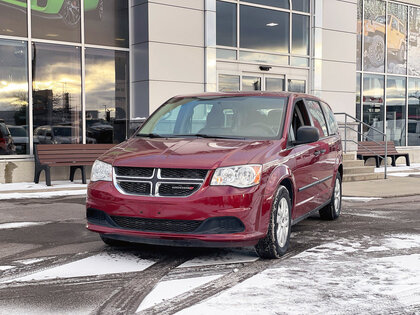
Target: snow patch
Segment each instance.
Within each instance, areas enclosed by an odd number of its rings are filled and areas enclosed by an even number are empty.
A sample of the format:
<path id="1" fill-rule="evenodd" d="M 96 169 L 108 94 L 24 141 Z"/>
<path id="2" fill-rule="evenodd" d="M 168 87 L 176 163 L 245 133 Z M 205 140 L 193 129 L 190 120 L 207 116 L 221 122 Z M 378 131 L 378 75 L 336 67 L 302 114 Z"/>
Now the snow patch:
<path id="1" fill-rule="evenodd" d="M 87 192 L 85 188 L 81 190 L 76 190 L 56 191 L 34 192 L 30 192 L 8 193 L 0 193 L 0 200 L 19 199 L 26 199 L 45 198 L 49 198 L 65 196 L 73 196 L 86 195 Z"/>
<path id="2" fill-rule="evenodd" d="M 89 276 L 109 274 L 119 273 L 136 272 L 142 271 L 155 263 L 154 261 L 139 258 L 131 254 L 109 253 L 101 253 L 96 255 L 63 265 L 12 280 L 8 280 L 7 282 L 11 282 L 16 281 L 21 282 L 37 280 L 45 280 L 59 278 L 67 278 Z"/>
<path id="3" fill-rule="evenodd" d="M 24 265 L 28 265 L 44 261 L 47 258 L 32 258 L 30 259 L 20 260 L 16 261 L 16 262 L 24 264 Z"/>
<path id="4" fill-rule="evenodd" d="M 374 200 L 379 200 L 383 198 L 371 197 L 348 197 L 344 196 L 343 195 L 342 200 L 346 200 L 357 201 L 366 202 Z"/>
<path id="5" fill-rule="evenodd" d="M 215 280 L 221 277 L 223 275 L 214 275 L 212 276 L 208 276 L 191 278 L 183 279 L 171 280 L 160 282 L 146 297 L 142 302 L 138 308 L 136 312 L 142 311 L 150 307 L 152 307 L 164 301 L 175 297 L 184 293 L 192 290 L 211 281 Z"/>
<path id="6" fill-rule="evenodd" d="M 188 261 L 177 267 L 180 268 L 193 267 L 202 266 L 235 263 L 253 262 L 259 259 L 258 255 L 253 251 L 232 251 L 200 256 Z"/>
<path id="7" fill-rule="evenodd" d="M 6 265 L 4 266 L 0 266 L 0 271 L 3 271 L 14 268 L 15 266 Z"/>
<path id="8" fill-rule="evenodd" d="M 71 188 L 78 188 L 82 189 L 87 187 L 87 184 L 82 184 L 81 180 L 75 180 L 74 182 L 64 181 L 52 181 L 52 185 L 48 186 L 44 183 L 37 184 L 33 182 L 24 182 L 14 183 L 0 184 L 0 192 L 15 191 L 26 191 L 30 192 L 32 190 L 53 190 L 58 188 L 62 189 Z"/>
<path id="9" fill-rule="evenodd" d="M 50 223 L 48 222 L 11 222 L 9 223 L 4 223 L 0 224 L 0 230 L 3 229 L 9 229 L 22 228 L 31 226 L 44 225 Z"/>

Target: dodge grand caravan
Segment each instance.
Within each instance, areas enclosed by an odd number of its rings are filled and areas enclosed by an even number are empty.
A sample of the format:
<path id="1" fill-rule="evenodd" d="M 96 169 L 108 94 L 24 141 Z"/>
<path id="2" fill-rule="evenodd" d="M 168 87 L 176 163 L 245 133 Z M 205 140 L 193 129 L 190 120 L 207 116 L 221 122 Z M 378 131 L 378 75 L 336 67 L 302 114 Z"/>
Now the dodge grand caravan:
<path id="1" fill-rule="evenodd" d="M 319 98 L 302 94 L 258 92 L 208 93 L 173 97 L 159 108 L 132 137 L 104 154 L 94 163 L 87 198 L 87 229 L 99 233 L 105 243 L 116 246 L 120 241 L 180 246 L 196 246 L 224 247 L 253 246 L 262 258 L 277 258 L 285 253 L 289 244 L 291 226 L 317 212 L 324 219 L 333 220 L 339 217 L 341 209 L 342 150 L 338 127 L 330 107 Z"/>

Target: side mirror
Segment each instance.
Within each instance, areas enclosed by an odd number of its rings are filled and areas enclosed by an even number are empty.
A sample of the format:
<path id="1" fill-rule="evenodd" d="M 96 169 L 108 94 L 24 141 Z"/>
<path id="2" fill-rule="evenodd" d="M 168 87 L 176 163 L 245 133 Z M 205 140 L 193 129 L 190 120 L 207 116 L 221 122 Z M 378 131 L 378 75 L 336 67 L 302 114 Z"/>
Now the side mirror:
<path id="1" fill-rule="evenodd" d="M 300 145 L 298 144 L 303 144 L 310 143 L 318 141 L 320 137 L 318 129 L 312 126 L 303 126 L 299 128 L 298 127 L 297 133 L 296 140 L 295 144 Z"/>

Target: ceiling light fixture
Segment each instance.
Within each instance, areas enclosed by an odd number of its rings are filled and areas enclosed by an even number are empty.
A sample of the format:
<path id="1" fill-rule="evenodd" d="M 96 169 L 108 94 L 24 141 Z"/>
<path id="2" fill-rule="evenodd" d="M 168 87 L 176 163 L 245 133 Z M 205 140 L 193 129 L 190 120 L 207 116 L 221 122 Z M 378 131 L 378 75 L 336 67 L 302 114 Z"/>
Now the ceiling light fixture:
<path id="1" fill-rule="evenodd" d="M 271 22 L 271 23 L 266 24 L 266 26 L 271 27 L 278 26 L 278 23 Z"/>

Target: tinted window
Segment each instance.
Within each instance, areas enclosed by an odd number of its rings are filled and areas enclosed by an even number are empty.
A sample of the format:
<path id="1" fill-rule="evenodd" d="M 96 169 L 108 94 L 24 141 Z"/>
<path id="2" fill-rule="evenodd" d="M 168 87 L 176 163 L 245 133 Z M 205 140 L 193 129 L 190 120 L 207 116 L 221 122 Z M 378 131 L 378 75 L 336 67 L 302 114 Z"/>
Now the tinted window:
<path id="1" fill-rule="evenodd" d="M 239 91 L 240 89 L 240 77 L 235 75 L 229 75 L 219 74 L 218 79 L 219 91 Z"/>
<path id="2" fill-rule="evenodd" d="M 252 3 L 269 6 L 282 8 L 289 9 L 289 0 L 244 0 L 242 1 Z"/>
<path id="3" fill-rule="evenodd" d="M 318 102 L 314 101 L 307 101 L 307 106 L 310 113 L 312 117 L 314 127 L 315 127 L 319 130 L 320 136 L 321 137 L 327 136 L 328 134 L 326 123 L 320 106 Z"/>
<path id="4" fill-rule="evenodd" d="M 289 13 L 241 5 L 240 36 L 240 47 L 271 52 L 285 53 L 289 53 Z"/>
<path id="5" fill-rule="evenodd" d="M 338 127 L 334 114 L 328 105 L 322 102 L 321 101 L 321 106 L 323 110 L 325 118 L 326 118 L 329 132 L 329 135 L 337 134 L 338 128 Z"/>
<path id="6" fill-rule="evenodd" d="M 237 13 L 235 4 L 219 1 L 217 1 L 216 18 L 216 37 L 217 45 L 228 46 L 236 46 L 237 40 L 236 41 L 237 33 L 237 21 L 236 17 Z"/>
<path id="7" fill-rule="evenodd" d="M 66 41 L 77 42 L 81 42 L 81 25 L 80 21 L 81 15 L 81 7 L 80 0 L 65 0 L 61 1 L 32 1 L 31 11 L 32 25 L 32 37 L 44 39 Z"/>
<path id="8" fill-rule="evenodd" d="M 288 91 L 290 92 L 305 93 L 306 89 L 306 82 L 303 80 L 299 80 L 289 79 L 288 82 Z"/>
<path id="9" fill-rule="evenodd" d="M 128 47 L 129 42 L 128 37 L 129 32 L 128 27 L 128 0 L 109 0 L 87 1 L 85 0 L 85 37 L 86 43 L 91 44 L 122 47 Z"/>
<path id="10" fill-rule="evenodd" d="M 292 53 L 302 55 L 309 55 L 309 16 L 306 16 L 297 14 L 293 14 L 292 21 Z"/>
<path id="11" fill-rule="evenodd" d="M 15 36 L 27 36 L 27 24 L 26 7 L 27 7 L 26 0 L 23 4 L 16 1 L 13 2 L 13 4 L 8 1 L 0 1 L 0 34 L 4 35 Z"/>
<path id="12" fill-rule="evenodd" d="M 296 11 L 298 11 L 309 12 L 309 0 L 292 0 L 292 9 Z"/>

